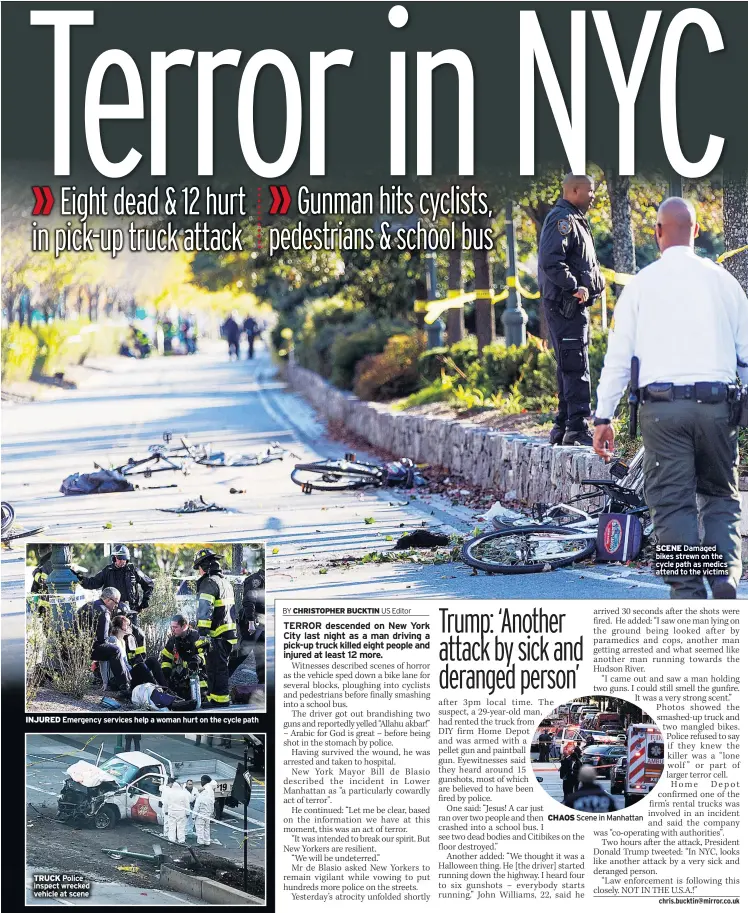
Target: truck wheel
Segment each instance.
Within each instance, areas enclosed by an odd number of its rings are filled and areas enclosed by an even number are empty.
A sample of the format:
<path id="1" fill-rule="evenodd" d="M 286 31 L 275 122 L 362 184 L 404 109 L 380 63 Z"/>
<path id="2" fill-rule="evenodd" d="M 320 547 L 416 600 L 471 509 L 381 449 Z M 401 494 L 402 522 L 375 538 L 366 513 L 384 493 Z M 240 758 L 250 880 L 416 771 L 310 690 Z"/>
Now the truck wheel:
<path id="1" fill-rule="evenodd" d="M 110 806 L 105 805 L 100 808 L 96 814 L 94 821 L 96 829 L 110 829 L 116 826 L 118 817 L 117 812 Z"/>
<path id="2" fill-rule="evenodd" d="M 224 811 L 225 799 L 223 798 L 216 798 L 214 801 L 214 817 L 218 820 L 222 820 Z"/>

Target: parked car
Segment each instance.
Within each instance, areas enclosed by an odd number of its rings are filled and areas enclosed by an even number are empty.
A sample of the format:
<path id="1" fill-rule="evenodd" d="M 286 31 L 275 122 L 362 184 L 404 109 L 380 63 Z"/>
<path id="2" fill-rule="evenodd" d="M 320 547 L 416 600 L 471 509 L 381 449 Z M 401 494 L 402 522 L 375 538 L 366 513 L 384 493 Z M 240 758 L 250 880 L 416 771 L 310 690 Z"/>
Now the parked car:
<path id="1" fill-rule="evenodd" d="M 606 745 L 593 745 L 586 748 L 582 751 L 582 756 L 581 763 L 584 765 L 589 765 L 597 768 L 597 773 L 598 777 L 610 778 L 611 766 L 621 757 L 625 756 L 627 751 L 625 746 L 618 744 L 608 744 Z"/>

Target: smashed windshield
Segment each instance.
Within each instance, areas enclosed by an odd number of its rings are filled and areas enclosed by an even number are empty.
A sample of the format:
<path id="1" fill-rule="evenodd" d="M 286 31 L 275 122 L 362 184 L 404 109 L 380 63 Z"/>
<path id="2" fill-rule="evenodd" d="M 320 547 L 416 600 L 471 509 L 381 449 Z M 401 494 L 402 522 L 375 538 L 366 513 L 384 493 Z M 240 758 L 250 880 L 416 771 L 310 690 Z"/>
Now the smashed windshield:
<path id="1" fill-rule="evenodd" d="M 138 768 L 132 765 L 119 758 L 115 757 L 100 765 L 101 769 L 106 771 L 113 776 L 119 785 L 123 786 L 131 782 L 136 776 L 138 772 Z"/>

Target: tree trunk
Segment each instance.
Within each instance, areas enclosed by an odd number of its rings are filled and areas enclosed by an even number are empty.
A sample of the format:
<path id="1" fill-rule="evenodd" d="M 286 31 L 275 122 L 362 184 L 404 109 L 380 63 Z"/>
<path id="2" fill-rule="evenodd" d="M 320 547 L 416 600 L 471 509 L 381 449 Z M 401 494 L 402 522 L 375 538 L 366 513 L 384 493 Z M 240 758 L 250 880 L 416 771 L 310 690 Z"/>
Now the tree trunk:
<path id="1" fill-rule="evenodd" d="M 729 252 L 748 244 L 748 171 L 740 175 L 725 176 L 723 192 L 723 209 L 725 250 Z M 748 250 L 727 258 L 724 262 L 724 266 L 740 283 L 744 291 L 748 294 Z"/>
<path id="2" fill-rule="evenodd" d="M 456 246 L 449 251 L 448 272 L 448 287 L 449 293 L 462 292 L 462 248 Z M 447 344 L 451 345 L 462 340 L 465 334 L 464 306 L 447 309 Z"/>
<path id="3" fill-rule="evenodd" d="M 614 271 L 633 275 L 636 271 L 634 240 L 631 216 L 630 187 L 630 178 L 626 176 L 616 176 L 611 168 L 607 180 L 608 190 L 611 206 Z M 616 285 L 615 290 L 617 298 L 624 287 L 620 285 Z"/>
<path id="4" fill-rule="evenodd" d="M 476 326 L 476 332 L 478 343 L 478 354 L 480 355 L 485 347 L 493 343 L 495 339 L 494 307 L 491 298 L 490 271 L 488 251 L 477 249 L 473 251 L 473 259 L 475 278 L 475 289 L 477 296 L 475 304 Z"/>

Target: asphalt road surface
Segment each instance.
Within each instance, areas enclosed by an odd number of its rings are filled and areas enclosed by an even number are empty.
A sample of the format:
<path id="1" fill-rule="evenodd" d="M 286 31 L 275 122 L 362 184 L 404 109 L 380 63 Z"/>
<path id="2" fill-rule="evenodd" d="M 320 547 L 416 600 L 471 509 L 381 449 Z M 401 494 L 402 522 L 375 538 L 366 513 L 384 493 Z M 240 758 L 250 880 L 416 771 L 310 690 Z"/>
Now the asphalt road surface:
<path id="1" fill-rule="evenodd" d="M 223 346 L 205 344 L 205 351 L 190 357 L 155 358 L 143 361 L 112 357 L 92 364 L 78 390 L 55 390 L 49 398 L 31 403 L 3 403 L 3 498 L 14 504 L 18 521 L 26 526 L 47 525 L 45 537 L 65 541 L 268 541 L 268 600 L 282 596 L 308 599 L 425 598 L 534 598 L 663 599 L 669 591 L 656 577 L 632 569 L 593 567 L 517 576 L 477 576 L 462 562 L 438 565 L 409 562 L 355 564 L 344 568 L 330 565 L 332 559 L 391 548 L 391 539 L 425 523 L 446 532 L 469 533 L 476 524 L 476 512 L 452 506 L 438 496 L 420 496 L 413 501 L 396 491 L 304 494 L 289 480 L 293 459 L 240 469 L 196 466 L 188 476 L 170 471 L 139 480 L 141 491 L 65 498 L 58 489 L 69 473 L 92 471 L 94 462 L 113 466 L 142 455 L 168 431 L 231 453 L 258 452 L 276 441 L 305 460 L 342 455 L 347 446 L 329 440 L 309 406 L 277 380 L 268 353 L 262 348 L 254 361 L 228 362 Z M 4 682 L 23 680 L 24 577 L 23 540 L 12 551 L 2 550 L 2 639 Z M 225 512 L 181 516 L 160 511 L 201 495 L 230 509 Z M 167 484 L 179 487 L 154 490 L 150 486 Z"/>
<path id="2" fill-rule="evenodd" d="M 142 825 L 131 821 L 121 822 L 113 829 L 78 828 L 55 821 L 58 795 L 66 777 L 67 768 L 81 758 L 95 764 L 101 739 L 92 741 L 84 751 L 54 737 L 43 735 L 28 735 L 27 740 L 26 777 L 27 889 L 33 872 L 82 872 L 96 884 L 89 903 L 103 904 L 118 895 L 113 889 L 127 889 L 120 898 L 128 903 L 174 903 L 168 898 L 175 893 L 160 891 L 155 867 L 132 859 L 114 860 L 102 850 L 126 847 L 133 852 L 152 854 L 154 843 L 158 843 L 166 856 L 172 859 L 184 857 L 185 850 L 163 838 L 160 827 Z M 242 814 L 228 809 L 223 821 L 211 825 L 212 845 L 209 853 L 216 858 L 241 864 L 243 857 L 243 829 Z M 266 817 L 264 784 L 254 783 L 249 807 L 247 836 L 249 865 L 265 869 Z M 169 736 L 149 735 L 147 747 L 166 757 L 212 758 L 220 756 L 206 747 L 198 747 Z M 140 867 L 140 872 L 125 875 L 116 867 L 134 864 Z M 85 742 L 85 737 L 76 735 L 75 739 Z M 208 851 L 198 849 L 198 856 Z M 179 902 L 194 902 L 179 898 Z"/>
<path id="3" fill-rule="evenodd" d="M 532 765 L 533 774 L 543 779 L 540 785 L 548 795 L 559 803 L 564 804 L 563 784 L 558 772 L 559 762 L 542 763 L 534 761 Z M 610 794 L 610 782 L 608 778 L 599 777 L 596 782 L 615 802 L 617 811 L 625 808 L 625 797 L 621 794 Z"/>

